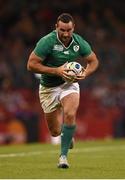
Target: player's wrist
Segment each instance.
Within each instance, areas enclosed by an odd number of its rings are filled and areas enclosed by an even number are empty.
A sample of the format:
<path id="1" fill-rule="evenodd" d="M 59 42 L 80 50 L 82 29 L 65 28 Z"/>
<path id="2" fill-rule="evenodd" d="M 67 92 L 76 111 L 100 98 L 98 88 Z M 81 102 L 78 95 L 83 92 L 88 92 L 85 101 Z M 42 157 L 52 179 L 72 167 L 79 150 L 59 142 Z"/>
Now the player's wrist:
<path id="1" fill-rule="evenodd" d="M 58 69 L 53 67 L 52 69 L 51 67 L 50 73 L 56 75 L 58 75 Z"/>

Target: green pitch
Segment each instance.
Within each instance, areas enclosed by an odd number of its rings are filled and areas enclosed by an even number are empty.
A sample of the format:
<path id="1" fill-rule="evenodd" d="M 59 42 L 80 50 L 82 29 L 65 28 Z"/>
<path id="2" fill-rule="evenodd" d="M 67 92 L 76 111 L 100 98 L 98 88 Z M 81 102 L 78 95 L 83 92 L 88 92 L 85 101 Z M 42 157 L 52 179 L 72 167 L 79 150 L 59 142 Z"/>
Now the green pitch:
<path id="1" fill-rule="evenodd" d="M 50 144 L 30 144 L 26 145 L 6 146 L 0 146 L 0 178 L 3 179 L 96 179 L 110 179 L 115 178 L 120 179 L 125 179 L 125 140 L 114 140 L 110 141 L 93 141 L 77 142 L 74 149 L 70 150 L 68 161 L 69 159 L 70 169 L 57 169 L 57 165 L 59 153 L 59 146 L 55 146 Z"/>

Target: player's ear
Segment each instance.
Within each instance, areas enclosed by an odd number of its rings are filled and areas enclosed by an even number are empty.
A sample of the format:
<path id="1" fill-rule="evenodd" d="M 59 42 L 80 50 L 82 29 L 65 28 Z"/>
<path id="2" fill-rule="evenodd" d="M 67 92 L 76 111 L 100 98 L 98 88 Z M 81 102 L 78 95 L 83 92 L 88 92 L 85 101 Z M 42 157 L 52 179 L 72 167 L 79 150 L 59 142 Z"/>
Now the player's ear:
<path id="1" fill-rule="evenodd" d="M 55 28 L 57 29 L 57 24 L 55 24 Z"/>

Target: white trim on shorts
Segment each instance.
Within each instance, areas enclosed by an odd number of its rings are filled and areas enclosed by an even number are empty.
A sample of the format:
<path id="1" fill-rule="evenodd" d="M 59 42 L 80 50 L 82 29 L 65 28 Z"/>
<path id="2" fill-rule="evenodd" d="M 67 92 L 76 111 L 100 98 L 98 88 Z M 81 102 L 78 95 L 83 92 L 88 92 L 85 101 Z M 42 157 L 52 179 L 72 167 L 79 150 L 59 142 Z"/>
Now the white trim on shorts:
<path id="1" fill-rule="evenodd" d="M 79 95 L 79 91 L 71 90 L 67 90 L 69 91 L 64 92 L 60 95 L 60 99 L 58 100 L 61 100 L 66 96 L 73 93 L 78 93 Z"/>

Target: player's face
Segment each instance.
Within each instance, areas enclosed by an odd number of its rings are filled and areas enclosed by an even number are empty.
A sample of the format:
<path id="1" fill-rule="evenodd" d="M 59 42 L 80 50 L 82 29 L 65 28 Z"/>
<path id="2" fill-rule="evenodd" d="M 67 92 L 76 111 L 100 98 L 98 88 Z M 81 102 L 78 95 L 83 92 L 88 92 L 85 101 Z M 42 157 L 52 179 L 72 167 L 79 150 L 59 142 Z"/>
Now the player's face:
<path id="1" fill-rule="evenodd" d="M 68 44 L 71 40 L 72 34 L 74 30 L 74 25 L 71 21 L 67 23 L 65 23 L 61 21 L 59 21 L 57 25 L 56 23 L 56 29 L 58 33 L 59 38 L 65 45 L 69 45 Z"/>

